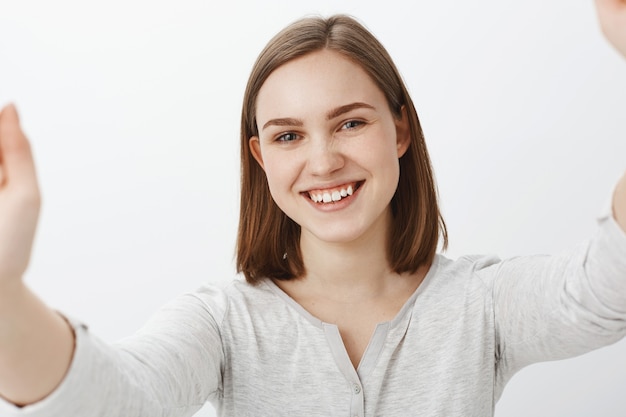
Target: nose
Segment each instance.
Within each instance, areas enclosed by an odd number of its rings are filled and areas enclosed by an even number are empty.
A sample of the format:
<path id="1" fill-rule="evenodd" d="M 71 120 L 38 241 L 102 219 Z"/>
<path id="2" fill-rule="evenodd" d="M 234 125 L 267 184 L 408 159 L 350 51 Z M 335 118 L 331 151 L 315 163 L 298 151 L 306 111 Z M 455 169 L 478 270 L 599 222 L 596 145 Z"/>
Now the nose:
<path id="1" fill-rule="evenodd" d="M 310 174 L 317 176 L 327 176 L 342 168 L 344 166 L 345 162 L 344 156 L 339 148 L 338 144 L 334 141 L 332 137 L 325 137 L 321 136 L 313 139 L 310 143 L 310 150 L 307 164 Z"/>

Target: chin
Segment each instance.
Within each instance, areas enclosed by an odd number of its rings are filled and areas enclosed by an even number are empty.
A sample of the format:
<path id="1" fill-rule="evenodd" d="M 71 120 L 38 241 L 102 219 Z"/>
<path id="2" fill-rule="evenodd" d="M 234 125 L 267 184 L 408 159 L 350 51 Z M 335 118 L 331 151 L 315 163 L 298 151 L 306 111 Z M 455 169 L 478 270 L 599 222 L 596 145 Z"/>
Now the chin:
<path id="1" fill-rule="evenodd" d="M 307 237 L 312 238 L 324 243 L 333 244 L 347 244 L 355 242 L 365 235 L 364 231 L 360 229 L 346 229 L 344 224 L 340 226 L 329 226 L 323 230 L 308 230 Z"/>

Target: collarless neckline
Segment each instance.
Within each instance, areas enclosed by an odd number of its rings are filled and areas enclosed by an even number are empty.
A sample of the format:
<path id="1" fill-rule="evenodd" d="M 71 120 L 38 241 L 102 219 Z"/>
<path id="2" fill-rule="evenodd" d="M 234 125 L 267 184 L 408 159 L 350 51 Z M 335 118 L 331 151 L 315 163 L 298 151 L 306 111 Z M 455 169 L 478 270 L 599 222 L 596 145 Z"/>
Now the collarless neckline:
<path id="1" fill-rule="evenodd" d="M 390 329 L 396 327 L 413 307 L 417 298 L 429 285 L 438 268 L 440 261 L 440 255 L 436 254 L 424 278 L 412 294 L 397 313 L 393 319 L 378 323 L 376 326 L 387 325 Z M 325 326 L 336 326 L 336 324 L 325 322 L 313 315 L 294 299 L 290 296 L 269 278 L 265 278 L 262 282 L 273 292 L 300 315 L 313 325 L 321 329 Z"/>

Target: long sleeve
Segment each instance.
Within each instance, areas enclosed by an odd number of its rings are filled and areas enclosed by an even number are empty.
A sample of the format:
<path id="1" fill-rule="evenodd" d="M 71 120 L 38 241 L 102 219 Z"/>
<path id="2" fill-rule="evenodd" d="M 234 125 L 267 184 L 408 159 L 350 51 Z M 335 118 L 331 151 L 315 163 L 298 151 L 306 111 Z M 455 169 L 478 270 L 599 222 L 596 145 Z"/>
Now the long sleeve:
<path id="1" fill-rule="evenodd" d="M 488 267 L 482 272 L 492 279 L 494 315 L 496 329 L 496 356 L 498 372 L 498 382 L 502 387 L 517 370 L 531 363 L 572 357 L 615 342 L 626 336 L 626 235 L 611 216 L 605 216 L 600 222 L 597 234 L 587 242 L 571 251 L 554 256 L 519 257 Z"/>
<path id="2" fill-rule="evenodd" d="M 220 395 L 223 354 L 218 323 L 220 313 L 204 299 L 213 293 L 214 299 L 220 297 L 217 291 L 205 287 L 196 293 L 182 296 L 162 308 L 136 335 L 112 345 L 108 345 L 89 333 L 85 327 L 75 323 L 76 344 L 72 364 L 63 382 L 51 395 L 39 402 L 22 408 L 18 408 L 6 402 L 0 402 L 0 415 L 7 417 L 68 417 L 72 416 L 91 417 L 118 417 L 122 416 L 145 417 L 165 417 L 192 416 L 206 401 Z"/>

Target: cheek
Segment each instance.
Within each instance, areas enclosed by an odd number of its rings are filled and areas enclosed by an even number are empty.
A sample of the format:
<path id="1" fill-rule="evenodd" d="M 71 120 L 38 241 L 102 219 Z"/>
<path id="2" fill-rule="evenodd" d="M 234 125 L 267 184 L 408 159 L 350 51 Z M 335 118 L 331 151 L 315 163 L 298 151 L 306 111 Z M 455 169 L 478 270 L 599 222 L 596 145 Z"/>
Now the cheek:
<path id="1" fill-rule="evenodd" d="M 384 161 L 380 168 L 383 173 L 387 187 L 395 192 L 399 179 L 400 172 L 399 165 L 399 161 L 394 153 L 388 158 Z"/>
<path id="2" fill-rule="evenodd" d="M 377 172 L 382 172 L 387 177 L 391 177 L 392 179 L 399 176 L 399 165 L 398 150 L 395 141 L 395 132 L 382 132 L 381 135 L 375 137 L 370 140 L 368 150 L 366 153 L 367 165 L 375 168 Z"/>
<path id="3" fill-rule="evenodd" d="M 377 153 L 372 154 L 371 165 L 374 171 L 374 175 L 381 193 L 385 195 L 384 199 L 391 199 L 397 188 L 399 182 L 400 170 L 399 160 L 397 156 L 396 148 L 394 147 L 385 146 L 378 149 Z"/>
<path id="4" fill-rule="evenodd" d="M 274 153 L 270 153 L 264 156 L 265 172 L 271 194 L 275 202 L 279 205 L 282 200 L 286 197 L 286 193 L 290 191 L 295 180 L 298 172 L 294 158 L 285 157 L 285 155 L 278 155 Z"/>

